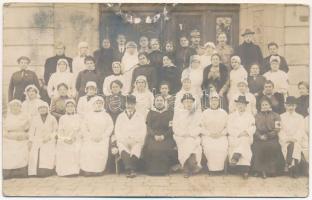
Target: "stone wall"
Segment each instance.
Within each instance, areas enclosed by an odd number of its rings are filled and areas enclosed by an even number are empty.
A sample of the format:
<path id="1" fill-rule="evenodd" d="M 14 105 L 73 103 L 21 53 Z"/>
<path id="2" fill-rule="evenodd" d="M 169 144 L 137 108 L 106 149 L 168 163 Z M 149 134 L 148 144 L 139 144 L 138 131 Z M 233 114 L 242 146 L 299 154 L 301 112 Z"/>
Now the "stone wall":
<path id="1" fill-rule="evenodd" d="M 43 78 L 43 67 L 45 59 L 54 55 L 54 46 L 55 42 L 62 41 L 66 46 L 66 54 L 73 58 L 77 53 L 77 46 L 80 41 L 87 41 L 92 51 L 98 47 L 99 42 L 98 40 L 99 36 L 98 32 L 99 24 L 99 11 L 98 4 L 54 4 L 16 3 L 4 4 L 4 13 L 3 34 L 4 38 L 3 71 L 3 94 L 7 95 L 8 84 L 12 73 L 18 70 L 17 58 L 23 55 L 27 56 L 31 58 L 31 68 L 36 71 L 39 77 Z"/>
<path id="2" fill-rule="evenodd" d="M 18 69 L 16 59 L 22 55 L 28 56 L 32 59 L 31 66 L 41 78 L 43 75 L 43 66 L 46 58 L 54 55 L 53 44 L 58 41 L 64 42 L 66 46 L 66 54 L 72 57 L 77 54 L 77 46 L 80 41 L 88 41 L 92 51 L 98 48 L 99 40 L 99 4 L 58 4 L 12 3 L 4 5 L 4 15 L 3 32 L 4 40 L 3 67 L 4 71 L 3 82 L 3 94 L 7 95 L 7 86 L 12 73 Z M 284 5 L 242 4 L 240 11 L 240 33 L 247 27 L 251 28 L 256 31 L 256 43 L 260 44 L 265 56 L 268 54 L 266 44 L 271 41 L 276 41 L 280 46 L 280 54 L 285 56 L 290 66 L 289 78 L 292 86 L 291 93 L 296 95 L 293 89 L 298 81 L 303 80 L 308 80 L 309 76 L 309 10 L 308 6 L 296 5 Z"/>
<path id="3" fill-rule="evenodd" d="M 240 11 L 240 32 L 243 32 L 247 27 L 252 29 L 256 32 L 255 41 L 262 49 L 264 56 L 268 56 L 267 44 L 272 41 L 276 42 L 280 45 L 279 53 L 285 57 L 290 67 L 289 78 L 291 86 L 290 90 L 290 94 L 297 95 L 296 85 L 300 80 L 309 81 L 309 7 L 304 5 L 286 5 L 282 4 L 278 5 L 276 4 L 272 5 L 268 4 L 267 5 L 259 4 L 242 4 Z"/>

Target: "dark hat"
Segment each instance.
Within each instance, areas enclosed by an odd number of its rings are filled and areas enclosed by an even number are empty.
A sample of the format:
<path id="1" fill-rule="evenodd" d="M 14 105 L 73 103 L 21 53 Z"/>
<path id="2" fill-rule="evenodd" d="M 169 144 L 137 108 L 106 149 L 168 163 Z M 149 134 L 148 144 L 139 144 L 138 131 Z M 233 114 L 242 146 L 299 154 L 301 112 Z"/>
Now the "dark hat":
<path id="1" fill-rule="evenodd" d="M 136 97 L 133 95 L 130 94 L 126 96 L 126 103 L 129 104 L 136 104 Z"/>
<path id="2" fill-rule="evenodd" d="M 288 96 L 286 99 L 285 105 L 286 104 L 294 105 L 297 104 L 297 101 L 295 97 L 293 96 Z"/>
<path id="3" fill-rule="evenodd" d="M 244 33 L 241 34 L 241 36 L 244 36 L 248 34 L 255 34 L 255 32 L 250 29 L 246 29 Z"/>
<path id="4" fill-rule="evenodd" d="M 187 99 L 195 101 L 195 99 L 192 95 L 191 93 L 185 93 L 182 98 L 181 101 L 182 103 L 184 100 L 188 100 Z"/>
<path id="5" fill-rule="evenodd" d="M 22 56 L 18 58 L 17 61 L 19 64 L 21 60 L 27 60 L 29 64 L 31 61 L 32 60 L 28 57 L 26 56 Z"/>
<path id="6" fill-rule="evenodd" d="M 250 103 L 246 100 L 246 96 L 239 96 L 238 99 L 235 100 L 236 103 L 242 103 L 246 104 Z"/>

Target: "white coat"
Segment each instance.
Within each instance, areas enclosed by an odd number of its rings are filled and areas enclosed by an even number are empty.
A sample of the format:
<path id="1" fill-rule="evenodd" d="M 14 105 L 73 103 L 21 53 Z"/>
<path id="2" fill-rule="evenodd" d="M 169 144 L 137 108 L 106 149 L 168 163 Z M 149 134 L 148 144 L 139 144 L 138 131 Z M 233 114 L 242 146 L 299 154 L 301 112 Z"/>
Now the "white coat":
<path id="1" fill-rule="evenodd" d="M 78 174 L 80 170 L 79 163 L 80 150 L 81 142 L 81 122 L 80 118 L 77 114 L 71 115 L 66 114 L 61 117 L 59 121 L 58 135 L 58 139 L 56 149 L 56 172 L 58 176 L 62 176 Z M 63 141 L 66 139 L 73 139 L 73 138 L 77 139 L 72 144 L 68 144 Z"/>
<path id="2" fill-rule="evenodd" d="M 35 116 L 32 120 L 31 125 L 29 132 L 29 139 L 32 143 L 29 156 L 28 175 L 37 175 L 37 165 L 40 168 L 50 169 L 54 169 L 55 165 L 56 142 L 55 138 L 57 131 L 58 126 L 56 120 L 53 115 L 48 114 L 45 122 L 43 122 L 40 115 Z M 49 139 L 51 140 L 45 142 L 43 141 Z M 37 164 L 39 159 L 39 165 Z M 37 155 L 39 151 L 39 156 Z"/>
<path id="3" fill-rule="evenodd" d="M 83 137 L 80 155 L 80 168 L 87 172 L 103 172 L 106 166 L 108 156 L 109 148 L 109 140 L 112 133 L 114 127 L 113 122 L 110 116 L 104 111 L 100 112 L 91 112 L 87 114 L 85 118 L 83 123 L 82 136 Z M 96 139 L 101 139 L 98 142 L 94 141 Z"/>
<path id="4" fill-rule="evenodd" d="M 129 119 L 125 111 L 119 115 L 116 121 L 115 128 L 115 135 L 117 140 L 117 144 L 120 154 L 123 150 L 131 155 L 135 155 L 138 158 L 140 158 L 143 145 L 144 145 L 146 133 L 147 131 L 146 125 L 145 118 L 141 113 L 135 112 L 133 116 Z"/>
<path id="5" fill-rule="evenodd" d="M 279 133 L 279 141 L 281 145 L 284 158 L 286 158 L 287 152 L 287 147 L 289 144 L 290 140 L 296 140 L 296 142 L 294 142 L 294 148 L 292 157 L 295 159 L 301 160 L 301 156 L 302 148 L 305 145 L 302 143 L 304 136 L 305 138 L 305 129 L 304 118 L 299 114 L 295 112 L 291 114 L 287 112 L 286 112 L 281 115 L 281 129 Z"/>
<path id="6" fill-rule="evenodd" d="M 206 109 L 202 114 L 201 122 L 202 132 L 201 142 L 203 149 L 203 151 L 207 159 L 207 164 L 210 171 L 220 171 L 224 169 L 224 164 L 228 154 L 228 140 L 226 135 L 227 133 L 227 127 L 226 129 L 228 114 L 222 109 L 213 110 L 211 109 Z"/>
<path id="7" fill-rule="evenodd" d="M 29 128 L 30 124 L 30 119 L 28 114 L 22 113 L 18 115 L 14 115 L 9 113 L 3 122 L 3 157 L 3 161 L 2 165 L 3 169 L 16 169 L 26 167 L 28 164 L 28 157 L 29 153 L 28 148 L 28 139 L 19 141 L 10 137 L 15 137 L 20 135 L 23 136 L 27 136 L 28 134 L 27 132 Z"/>
<path id="8" fill-rule="evenodd" d="M 84 62 L 85 58 L 83 55 L 82 57 L 78 55 L 79 56 L 74 57 L 72 63 L 72 69 L 74 77 L 74 79 L 75 81 L 80 71 L 82 71 L 86 69 L 86 66 Z"/>
<path id="9" fill-rule="evenodd" d="M 195 154 L 198 167 L 202 167 L 200 163 L 202 155 L 202 148 L 200 144 L 201 143 L 200 134 L 201 130 L 200 125 L 201 116 L 201 112 L 197 111 L 191 114 L 189 111 L 185 109 L 174 113 L 172 125 L 173 130 L 174 134 L 174 139 L 176 142 L 178 150 L 178 158 L 181 165 L 184 166 L 185 162 L 191 155 L 191 154 Z"/>
<path id="10" fill-rule="evenodd" d="M 245 165 L 250 166 L 250 164 L 252 156 L 251 145 L 253 142 L 253 136 L 255 132 L 256 129 L 255 124 L 255 120 L 254 116 L 250 113 L 249 112 L 245 112 L 241 114 L 237 111 L 230 114 L 229 115 L 227 124 L 229 147 L 229 159 L 231 159 L 234 153 L 240 153 L 241 157 L 238 162 L 237 165 Z M 239 137 L 240 134 L 245 131 L 248 133 L 248 136 Z"/>
<path id="11" fill-rule="evenodd" d="M 147 115 L 149 111 L 152 107 L 154 99 L 154 97 L 152 93 L 147 89 L 146 90 L 144 93 L 136 92 L 135 90 L 132 94 L 136 97 L 136 111 L 141 114 L 146 118 Z"/>

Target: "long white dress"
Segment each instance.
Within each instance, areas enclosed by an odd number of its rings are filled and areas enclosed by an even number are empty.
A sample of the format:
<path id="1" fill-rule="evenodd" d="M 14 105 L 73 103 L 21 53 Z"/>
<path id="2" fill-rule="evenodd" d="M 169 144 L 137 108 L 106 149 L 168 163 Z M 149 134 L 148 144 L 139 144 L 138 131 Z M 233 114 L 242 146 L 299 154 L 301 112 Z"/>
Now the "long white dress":
<path id="1" fill-rule="evenodd" d="M 30 119 L 28 114 L 22 113 L 16 115 L 9 113 L 3 122 L 3 149 L 2 147 L 3 152 L 3 156 L 2 165 L 3 169 L 17 169 L 25 167 L 28 165 L 28 157 L 29 153 L 28 148 L 28 139 L 20 141 L 14 139 L 10 139 L 5 136 L 8 135 L 8 137 L 21 135 L 22 136 L 27 136 L 28 134 L 27 132 L 29 128 L 30 124 Z"/>
<path id="2" fill-rule="evenodd" d="M 237 106 L 235 100 L 237 100 L 239 96 L 245 96 L 247 101 L 250 102 L 247 105 L 246 111 L 254 115 L 257 113 L 256 103 L 256 99 L 254 95 L 252 93 L 248 92 L 244 94 L 243 94 L 239 92 L 233 95 L 229 103 L 229 113 L 232 113 L 236 111 L 237 110 Z"/>
<path id="3" fill-rule="evenodd" d="M 199 67 L 197 69 L 191 68 L 190 67 L 185 69 L 184 69 L 182 73 L 182 77 L 189 77 L 191 81 L 192 89 L 196 94 L 198 96 L 200 96 L 202 93 L 201 84 L 202 86 L 203 78 L 203 68 Z"/>
<path id="4" fill-rule="evenodd" d="M 191 155 L 191 154 L 195 154 L 197 165 L 201 167 L 200 163 L 202 155 L 202 148 L 200 144 L 201 143 L 200 134 L 201 130 L 200 126 L 201 112 L 197 111 L 191 114 L 188 110 L 183 110 L 175 113 L 174 114 L 172 125 L 173 130 L 174 134 L 174 139 L 176 142 L 178 150 L 178 159 L 181 165 L 184 166 L 185 162 Z"/>
<path id="5" fill-rule="evenodd" d="M 237 111 L 232 113 L 228 116 L 227 128 L 229 136 L 228 135 L 229 147 L 229 159 L 231 159 L 234 153 L 240 153 L 241 157 L 238 162 L 237 165 L 245 165 L 250 166 L 251 158 L 252 156 L 251 145 L 253 142 L 253 136 L 255 132 L 256 129 L 255 124 L 255 120 L 254 116 L 250 113 L 249 112 L 245 112 L 241 114 Z M 244 131 L 248 132 L 248 136 L 238 137 Z"/>
<path id="6" fill-rule="evenodd" d="M 287 112 L 286 112 L 281 115 L 281 129 L 279 133 L 279 141 L 281 145 L 283 154 L 285 159 L 286 159 L 287 151 L 287 147 L 290 143 L 289 140 L 294 139 L 298 140 L 294 143 L 294 148 L 292 157 L 299 160 L 299 163 L 301 159 L 302 147 L 305 145 L 302 143 L 304 136 L 305 138 L 305 129 L 304 118 L 299 114 L 295 112 L 291 114 Z"/>
<path id="7" fill-rule="evenodd" d="M 111 82 L 117 80 L 118 80 L 123 84 L 122 93 L 122 94 L 126 95 L 128 91 L 125 86 L 125 80 L 124 75 L 111 75 L 109 76 L 104 79 L 103 86 L 103 94 L 106 96 L 108 96 L 112 94 L 110 87 Z"/>
<path id="8" fill-rule="evenodd" d="M 125 111 L 119 115 L 116 121 L 115 128 L 115 135 L 117 140 L 117 144 L 120 154 L 123 150 L 131 155 L 135 155 L 139 159 L 141 155 L 142 148 L 144 144 L 147 130 L 146 125 L 145 117 L 141 114 L 137 112 L 135 112 L 133 116 L 129 119 Z"/>
<path id="9" fill-rule="evenodd" d="M 43 122 L 40 115 L 35 116 L 32 120 L 31 125 L 29 132 L 29 138 L 32 143 L 32 146 L 30 151 L 29 158 L 28 175 L 37 175 L 37 165 L 40 168 L 50 169 L 54 169 L 55 165 L 56 142 L 55 138 L 57 131 L 58 125 L 56 120 L 54 116 L 48 114 L 45 122 Z M 43 140 L 45 140 L 50 137 L 50 141 L 43 143 Z M 39 165 L 37 164 L 39 159 Z"/>
<path id="10" fill-rule="evenodd" d="M 43 101 L 42 100 L 38 98 L 31 100 L 30 100 L 27 98 L 22 104 L 22 111 L 23 113 L 27 113 L 28 114 L 30 118 L 32 118 L 37 115 L 39 114 L 38 109 L 38 105 L 42 104 Z"/>
<path id="11" fill-rule="evenodd" d="M 302 150 L 306 161 L 309 161 L 309 116 L 308 116 L 304 118 L 305 124 L 305 134 L 303 138 L 302 139 Z"/>
<path id="12" fill-rule="evenodd" d="M 229 80 L 230 80 L 230 84 L 228 94 L 228 100 L 230 101 L 235 94 L 239 92 L 239 90 L 237 84 L 242 81 L 247 82 L 248 73 L 247 72 L 243 66 L 240 66 L 240 67 L 236 69 L 232 69 L 230 73 Z"/>
<path id="13" fill-rule="evenodd" d="M 210 109 L 206 109 L 202 114 L 201 122 L 202 132 L 201 143 L 203 147 L 203 151 L 207 159 L 207 164 L 210 171 L 220 171 L 224 169 L 224 165 L 226 158 L 228 154 L 228 140 L 226 135 L 227 133 L 227 127 L 226 129 L 228 114 L 224 110 L 219 108 L 215 110 Z M 219 136 L 217 138 L 211 137 L 211 134 Z"/>
<path id="14" fill-rule="evenodd" d="M 84 120 L 83 125 L 82 133 L 83 137 L 80 155 L 80 168 L 87 172 L 101 172 L 105 169 L 107 161 L 109 149 L 109 140 L 112 133 L 114 127 L 113 122 L 110 116 L 104 111 L 100 112 L 91 112 L 87 114 Z M 102 138 L 98 143 L 94 141 L 95 138 Z"/>
<path id="15" fill-rule="evenodd" d="M 74 175 L 79 173 L 80 169 L 79 165 L 79 161 L 81 142 L 81 122 L 80 118 L 77 114 L 71 115 L 66 114 L 61 117 L 59 123 L 58 135 L 58 139 L 56 147 L 56 172 L 58 176 Z M 71 144 L 68 144 L 63 141 L 66 139 L 72 139 L 73 137 L 77 140 Z"/>

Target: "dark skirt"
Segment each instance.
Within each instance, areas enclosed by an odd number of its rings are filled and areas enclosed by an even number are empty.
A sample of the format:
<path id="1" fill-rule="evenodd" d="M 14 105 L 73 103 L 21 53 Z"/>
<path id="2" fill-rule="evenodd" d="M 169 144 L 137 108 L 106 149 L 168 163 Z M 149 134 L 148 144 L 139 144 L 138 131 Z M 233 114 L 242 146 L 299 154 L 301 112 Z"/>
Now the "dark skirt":
<path id="1" fill-rule="evenodd" d="M 149 137 L 146 142 L 146 144 L 143 151 L 143 158 L 144 162 L 145 172 L 150 175 L 164 175 L 169 173 L 170 167 L 178 163 L 178 156 L 177 152 L 173 138 L 166 138 L 164 141 L 158 142 L 153 139 L 155 138 Z"/>
<path id="2" fill-rule="evenodd" d="M 19 178 L 24 178 L 28 177 L 28 166 L 25 167 L 16 169 L 3 169 L 3 179 L 6 180 L 4 179 Z"/>
<path id="3" fill-rule="evenodd" d="M 252 170 L 258 172 L 265 172 L 269 174 L 278 174 L 282 172 L 284 165 L 284 159 L 282 154 L 281 147 L 279 143 L 277 138 L 275 139 L 270 139 L 265 141 L 259 140 L 255 140 L 252 146 L 253 154 L 252 165 L 253 163 Z"/>

